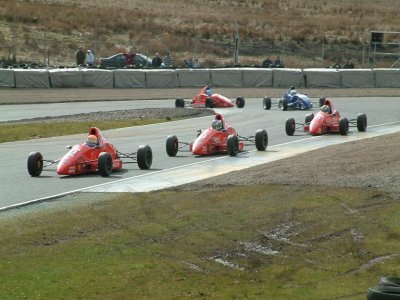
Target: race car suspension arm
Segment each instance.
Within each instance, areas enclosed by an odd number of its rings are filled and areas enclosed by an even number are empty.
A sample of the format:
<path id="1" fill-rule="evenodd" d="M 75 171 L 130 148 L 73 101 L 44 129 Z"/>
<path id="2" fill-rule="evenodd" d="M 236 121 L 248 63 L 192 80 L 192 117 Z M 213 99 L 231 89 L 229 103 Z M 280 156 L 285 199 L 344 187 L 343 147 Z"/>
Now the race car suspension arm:
<path id="1" fill-rule="evenodd" d="M 247 137 L 241 136 L 238 135 L 239 141 L 242 141 L 250 143 L 248 144 L 244 144 L 247 145 L 254 145 L 255 143 L 255 136 L 251 136 Z"/>
<path id="2" fill-rule="evenodd" d="M 128 159 L 132 159 L 132 161 L 124 161 L 124 163 L 137 163 L 137 152 L 129 153 L 124 153 L 117 151 L 117 156 L 122 159 L 123 158 Z"/>
<path id="3" fill-rule="evenodd" d="M 55 160 L 44 160 L 43 158 L 43 162 L 45 162 L 48 164 L 43 165 L 43 168 L 50 166 L 59 162 L 61 159 Z"/>

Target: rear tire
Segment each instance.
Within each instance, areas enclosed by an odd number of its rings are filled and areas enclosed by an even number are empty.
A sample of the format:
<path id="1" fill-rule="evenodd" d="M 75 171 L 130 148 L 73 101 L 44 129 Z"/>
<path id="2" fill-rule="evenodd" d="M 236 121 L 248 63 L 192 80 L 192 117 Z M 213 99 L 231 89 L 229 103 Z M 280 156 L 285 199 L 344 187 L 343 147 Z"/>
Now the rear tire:
<path id="1" fill-rule="evenodd" d="M 359 113 L 357 117 L 357 127 L 358 131 L 363 132 L 365 132 L 367 127 L 367 117 L 365 113 Z"/>
<path id="2" fill-rule="evenodd" d="M 214 108 L 214 100 L 211 98 L 207 98 L 205 102 L 205 107 L 208 108 Z"/>
<path id="3" fill-rule="evenodd" d="M 28 173 L 33 177 L 39 177 L 43 169 L 43 160 L 42 156 L 40 152 L 31 152 L 29 156 L 28 155 L 27 165 Z"/>
<path id="4" fill-rule="evenodd" d="M 239 108 L 243 108 L 245 105 L 245 99 L 242 97 L 237 97 L 236 100 L 236 106 Z"/>
<path id="5" fill-rule="evenodd" d="M 314 118 L 314 114 L 312 113 L 308 114 L 307 114 L 305 118 L 305 124 L 309 124 L 313 119 Z"/>
<path id="6" fill-rule="evenodd" d="M 98 170 L 99 174 L 103 177 L 109 177 L 112 172 L 113 163 L 111 155 L 107 152 L 101 152 L 98 158 Z"/>
<path id="7" fill-rule="evenodd" d="M 293 136 L 295 132 L 296 129 L 295 120 L 294 118 L 288 118 L 286 121 L 285 128 L 286 134 L 289 136 Z"/>
<path id="8" fill-rule="evenodd" d="M 235 135 L 229 135 L 227 139 L 227 151 L 229 156 L 236 156 L 239 151 L 239 144 L 238 137 Z"/>
<path id="9" fill-rule="evenodd" d="M 263 106 L 264 110 L 270 110 L 272 105 L 272 101 L 271 98 L 267 97 L 264 97 L 263 100 Z"/>
<path id="10" fill-rule="evenodd" d="M 321 97 L 319 100 L 319 107 L 322 107 L 324 105 L 326 98 L 327 97 Z"/>
<path id="11" fill-rule="evenodd" d="M 287 111 L 288 107 L 288 101 L 285 99 L 283 99 L 282 102 L 282 109 L 283 111 Z"/>
<path id="12" fill-rule="evenodd" d="M 175 107 L 177 108 L 181 108 L 185 106 L 185 104 L 184 99 L 180 98 L 177 98 L 175 101 Z"/>
<path id="13" fill-rule="evenodd" d="M 170 135 L 167 137 L 166 144 L 166 151 L 169 157 L 175 157 L 178 151 L 178 138 L 174 135 Z"/>
<path id="14" fill-rule="evenodd" d="M 148 145 L 140 145 L 137 152 L 137 162 L 140 169 L 150 169 L 150 168 L 152 164 L 152 157 L 153 159 L 152 151 L 151 147 Z"/>
<path id="15" fill-rule="evenodd" d="M 265 151 L 268 145 L 268 135 L 266 130 L 264 129 L 258 129 L 255 134 L 255 139 L 256 149 L 259 151 Z"/>
<path id="16" fill-rule="evenodd" d="M 349 122 L 347 118 L 340 118 L 339 123 L 339 133 L 342 135 L 347 135 L 349 130 Z"/>

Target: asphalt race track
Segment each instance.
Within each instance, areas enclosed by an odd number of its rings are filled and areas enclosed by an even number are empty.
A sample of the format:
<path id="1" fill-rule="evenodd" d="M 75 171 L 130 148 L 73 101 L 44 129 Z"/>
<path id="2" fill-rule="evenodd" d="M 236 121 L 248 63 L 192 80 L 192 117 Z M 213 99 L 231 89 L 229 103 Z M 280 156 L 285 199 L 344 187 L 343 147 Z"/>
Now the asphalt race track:
<path id="1" fill-rule="evenodd" d="M 86 137 L 86 133 L 71 136 L 41 139 L 0 144 L 0 160 L 3 171 L 0 176 L 0 209 L 21 203 L 53 196 L 96 185 L 169 169 L 185 165 L 207 161 L 211 157 L 196 157 L 188 153 L 179 152 L 177 157 L 173 158 L 168 157 L 165 150 L 165 139 L 170 134 L 174 134 L 182 141 L 192 141 L 196 136 L 196 130 L 208 128 L 213 116 L 138 127 L 111 130 L 103 132 L 108 140 L 116 146 L 121 152 L 135 152 L 140 144 L 147 144 L 151 146 L 153 151 L 153 164 L 151 170 L 140 170 L 136 164 L 126 164 L 122 171 L 116 172 L 106 179 L 96 174 L 70 177 L 60 176 L 55 173 L 55 165 L 43 171 L 41 177 L 33 178 L 27 173 L 26 162 L 29 153 L 33 151 L 40 151 L 45 159 L 58 159 L 66 153 L 66 146 L 79 143 Z M 309 112 L 301 111 L 288 111 L 284 112 L 275 107 L 268 111 L 262 110 L 262 99 L 246 99 L 246 106 L 242 109 L 233 108 L 216 110 L 223 114 L 228 122 L 237 130 L 240 135 L 254 135 L 256 129 L 263 128 L 267 129 L 269 137 L 269 146 L 277 145 L 300 139 L 308 139 L 309 135 L 299 134 L 292 137 L 286 136 L 284 129 L 286 117 L 293 117 L 299 122 L 304 122 L 304 117 Z M 72 105 L 67 103 L 49 104 L 15 105 L 6 105 L 0 106 L 1 121 L 61 114 L 71 114 L 94 111 L 101 111 L 150 107 L 174 107 L 174 100 L 148 100 L 144 101 L 98 102 L 85 103 L 81 102 Z M 368 119 L 368 126 L 394 122 L 400 122 L 400 97 L 360 97 L 356 98 L 333 98 L 334 107 L 345 117 L 354 118 L 361 112 L 366 112 Z M 354 127 L 349 135 L 360 135 Z M 247 149 L 254 150 L 254 146 Z M 209 175 L 212 176 L 212 168 Z"/>

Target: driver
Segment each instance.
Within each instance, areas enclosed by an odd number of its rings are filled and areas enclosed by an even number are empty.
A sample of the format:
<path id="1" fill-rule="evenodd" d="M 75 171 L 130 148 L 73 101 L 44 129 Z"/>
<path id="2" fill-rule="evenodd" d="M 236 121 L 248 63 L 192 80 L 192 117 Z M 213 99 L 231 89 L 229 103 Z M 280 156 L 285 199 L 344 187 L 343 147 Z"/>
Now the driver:
<path id="1" fill-rule="evenodd" d="M 295 89 L 291 89 L 293 90 L 290 90 L 290 94 L 293 96 L 298 93 L 297 92 Z"/>
<path id="2" fill-rule="evenodd" d="M 210 85 L 207 86 L 205 91 L 206 95 L 210 97 L 212 94 L 212 90 Z"/>
<path id="3" fill-rule="evenodd" d="M 85 144 L 90 147 L 94 147 L 98 145 L 98 138 L 94 135 L 89 135 L 86 140 Z"/>
<path id="4" fill-rule="evenodd" d="M 320 110 L 325 113 L 329 114 L 330 113 L 330 109 L 328 105 L 325 105 L 321 106 Z"/>
<path id="5" fill-rule="evenodd" d="M 223 125 L 221 120 L 216 119 L 212 121 L 211 126 L 213 129 L 219 131 L 223 129 Z"/>

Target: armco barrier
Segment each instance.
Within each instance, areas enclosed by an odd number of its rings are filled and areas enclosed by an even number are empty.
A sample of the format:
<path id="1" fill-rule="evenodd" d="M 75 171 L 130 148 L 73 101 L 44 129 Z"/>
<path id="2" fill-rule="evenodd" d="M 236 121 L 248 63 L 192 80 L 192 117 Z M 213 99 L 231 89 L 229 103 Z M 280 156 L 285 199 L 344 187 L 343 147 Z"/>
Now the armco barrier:
<path id="1" fill-rule="evenodd" d="M 48 88 L 52 87 L 59 88 L 77 88 L 84 87 L 107 88 L 162 88 L 199 87 L 208 84 L 219 87 L 275 87 L 286 88 L 290 86 L 316 88 L 400 88 L 400 69 L 314 69 L 294 69 L 284 68 L 280 69 L 252 68 L 189 69 L 119 69 L 113 70 L 76 68 L 66 69 L 0 69 L 0 87 L 15 88 Z"/>

